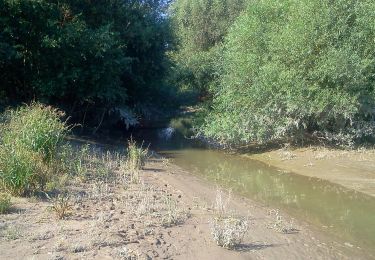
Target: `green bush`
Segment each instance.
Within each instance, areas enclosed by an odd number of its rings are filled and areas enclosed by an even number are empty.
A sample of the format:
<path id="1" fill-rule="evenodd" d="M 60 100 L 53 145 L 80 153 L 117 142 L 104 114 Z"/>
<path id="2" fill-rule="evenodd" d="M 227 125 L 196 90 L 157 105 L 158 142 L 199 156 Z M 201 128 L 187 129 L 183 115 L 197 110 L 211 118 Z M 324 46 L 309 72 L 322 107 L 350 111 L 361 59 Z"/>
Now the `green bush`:
<path id="1" fill-rule="evenodd" d="M 251 2 L 246 10 L 237 20 L 227 36 L 222 61 L 222 73 L 219 84 L 215 91 L 214 103 L 203 128 L 203 133 L 207 136 L 223 142 L 235 143 L 266 142 L 284 139 L 300 140 L 307 137 L 319 137 L 336 143 L 349 144 L 367 137 L 375 137 L 375 92 L 374 88 L 375 62 L 375 2 L 370 0 L 359 1 L 355 0 L 304 0 L 300 1 L 272 0 Z"/>
<path id="2" fill-rule="evenodd" d="M 27 195 L 31 192 L 41 188 L 42 190 L 48 178 L 48 169 L 39 154 L 26 149 L 22 146 L 11 146 L 13 147 L 2 146 L 0 153 L 0 175 L 2 188 L 14 195 L 19 196 Z"/>
<path id="3" fill-rule="evenodd" d="M 5 113 L 5 122 L 2 127 L 0 149 L 0 178 L 2 188 L 15 195 L 26 195 L 38 189 L 43 189 L 54 167 L 54 161 L 57 156 L 58 150 L 69 128 L 64 123 L 60 121 L 62 113 L 54 108 L 35 103 L 28 106 L 24 106 L 16 110 L 10 110 Z"/>
<path id="4" fill-rule="evenodd" d="M 49 161 L 54 158 L 60 145 L 64 139 L 68 130 L 68 126 L 60 120 L 64 116 L 63 112 L 49 106 L 45 106 L 34 102 L 33 104 L 24 106 L 16 110 L 13 110 L 6 112 L 8 120 L 3 131 L 2 140 L 3 145 L 12 147 L 16 146 L 23 147 L 28 150 L 40 154 L 45 160 Z"/>
<path id="5" fill-rule="evenodd" d="M 235 19 L 244 8 L 246 0 L 204 0 L 200 1 L 192 0 L 175 0 L 171 7 L 171 18 L 172 30 L 176 39 L 177 47 L 175 51 L 171 52 L 171 58 L 175 65 L 172 71 L 172 82 L 180 86 L 180 88 L 196 92 L 202 96 L 208 96 L 210 87 L 216 83 L 216 79 L 219 74 L 217 63 L 219 59 L 219 55 L 222 51 L 221 44 L 229 29 Z"/>

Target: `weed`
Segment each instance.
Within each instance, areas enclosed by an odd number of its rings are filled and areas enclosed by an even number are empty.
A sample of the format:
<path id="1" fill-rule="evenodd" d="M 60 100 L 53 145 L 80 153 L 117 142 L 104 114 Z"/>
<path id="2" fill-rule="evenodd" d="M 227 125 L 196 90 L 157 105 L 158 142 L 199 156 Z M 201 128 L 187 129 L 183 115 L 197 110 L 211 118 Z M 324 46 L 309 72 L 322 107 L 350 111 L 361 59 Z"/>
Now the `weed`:
<path id="1" fill-rule="evenodd" d="M 12 226 L 8 226 L 3 230 L 1 230 L 0 235 L 2 237 L 6 239 L 7 240 L 16 240 L 22 237 L 23 236 L 20 228 L 16 226 L 10 225 Z"/>
<path id="2" fill-rule="evenodd" d="M 241 244 L 244 237 L 248 231 L 248 223 L 247 219 L 233 216 L 233 214 L 230 214 L 228 208 L 231 198 L 231 192 L 229 191 L 226 200 L 224 197 L 224 193 L 221 189 L 217 189 L 215 204 L 215 208 L 216 216 L 210 221 L 211 233 L 215 242 L 220 246 L 224 248 L 230 249 L 234 249 Z"/>
<path id="3" fill-rule="evenodd" d="M 189 214 L 185 211 L 179 208 L 178 206 L 178 202 L 170 196 L 165 196 L 163 201 L 165 209 L 166 210 L 163 216 L 162 221 L 163 226 L 170 227 L 174 225 L 177 225 L 181 223 L 186 220 L 187 217 L 188 219 Z"/>
<path id="4" fill-rule="evenodd" d="M 9 195 L 9 194 L 4 193 L 0 193 L 0 214 L 4 214 L 8 212 L 11 206 L 11 199 Z"/>
<path id="5" fill-rule="evenodd" d="M 214 207 L 217 215 L 220 217 L 224 216 L 227 212 L 228 210 L 228 206 L 230 202 L 231 198 L 231 191 L 229 191 L 226 199 L 223 197 L 225 197 L 224 192 L 220 189 L 218 188 L 216 192 L 216 196 L 215 205 Z"/>
<path id="6" fill-rule="evenodd" d="M 59 195 L 55 200 L 54 198 L 53 204 L 51 207 L 52 211 L 54 211 L 58 219 L 64 219 L 71 214 L 71 210 L 73 209 L 72 205 L 70 204 L 70 200 L 69 196 L 64 195 L 66 196 Z"/>
<path id="7" fill-rule="evenodd" d="M 279 210 L 271 210 L 269 213 L 270 216 L 273 217 L 273 222 L 269 223 L 268 228 L 273 229 L 278 232 L 286 234 L 298 232 L 298 230 L 297 229 L 293 227 L 293 223 L 292 221 L 288 222 L 285 221 L 283 217 L 280 213 Z"/>
<path id="8" fill-rule="evenodd" d="M 43 161 L 42 157 L 38 153 L 25 149 L 20 146 L 4 146 L 0 148 L 0 184 L 3 189 L 14 195 L 27 195 L 38 189 L 43 189 L 49 177 L 50 172 L 47 165 Z"/>
<path id="9" fill-rule="evenodd" d="M 120 259 L 129 260 L 136 260 L 140 258 L 139 254 L 133 250 L 126 247 L 124 247 L 118 251 L 118 257 L 119 255 Z"/>
<path id="10" fill-rule="evenodd" d="M 102 180 L 95 180 L 92 187 L 92 196 L 100 201 L 107 197 L 111 190 L 108 184 L 109 183 Z"/>
<path id="11" fill-rule="evenodd" d="M 215 217 L 211 222 L 211 233 L 216 243 L 220 246 L 224 248 L 230 249 L 234 249 L 242 243 L 244 237 L 248 231 L 248 222 L 246 219 L 229 216 L 230 217 Z"/>
<path id="12" fill-rule="evenodd" d="M 138 146 L 136 142 L 131 138 L 128 142 L 127 155 L 127 166 L 128 170 L 132 171 L 141 170 L 144 165 L 148 157 L 148 148 L 143 148 L 143 142 L 141 146 Z"/>
<path id="13" fill-rule="evenodd" d="M 65 123 L 60 120 L 64 115 L 63 112 L 54 108 L 36 103 L 34 103 L 28 106 L 24 106 L 16 110 L 6 111 L 8 120 L 3 133 L 3 141 L 4 145 L 16 144 L 22 146 L 26 149 L 36 152 L 42 155 L 45 160 L 50 161 L 53 159 L 69 128 Z"/>

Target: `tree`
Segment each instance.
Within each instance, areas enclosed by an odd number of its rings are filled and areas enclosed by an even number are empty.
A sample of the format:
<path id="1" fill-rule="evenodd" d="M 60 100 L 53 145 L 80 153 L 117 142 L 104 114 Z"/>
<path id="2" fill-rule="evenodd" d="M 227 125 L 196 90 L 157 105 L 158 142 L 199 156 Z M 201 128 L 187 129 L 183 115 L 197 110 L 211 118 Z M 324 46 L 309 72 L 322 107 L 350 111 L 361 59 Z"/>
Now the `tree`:
<path id="1" fill-rule="evenodd" d="M 228 34 L 223 55 L 223 72 L 216 93 L 212 110 L 206 120 L 203 132 L 208 136 L 224 142 L 237 143 L 266 142 L 288 138 L 296 140 L 313 135 L 336 142 L 349 144 L 358 139 L 375 136 L 375 94 L 374 90 L 375 60 L 375 51 L 373 47 L 375 36 L 375 5 L 373 1 L 341 0 L 330 1 L 324 0 L 316 0 L 302 1 L 268 0 L 251 3 L 244 14 L 240 16 Z"/>

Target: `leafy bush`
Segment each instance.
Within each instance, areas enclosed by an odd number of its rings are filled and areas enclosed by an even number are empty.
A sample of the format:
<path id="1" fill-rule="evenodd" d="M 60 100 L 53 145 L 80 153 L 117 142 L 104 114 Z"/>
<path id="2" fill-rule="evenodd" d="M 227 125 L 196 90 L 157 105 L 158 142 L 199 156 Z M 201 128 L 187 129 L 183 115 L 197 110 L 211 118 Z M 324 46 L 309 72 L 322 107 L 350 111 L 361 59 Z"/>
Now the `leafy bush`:
<path id="1" fill-rule="evenodd" d="M 78 120 L 87 122 L 97 121 L 98 113 L 98 108 L 107 112 L 116 107 L 134 106 L 146 100 L 153 103 L 157 99 L 166 100 L 160 90 L 167 90 L 163 85 L 163 79 L 168 63 L 165 53 L 169 45 L 170 32 L 165 11 L 166 1 L 162 0 L 127 1 L 119 0 L 87 1 L 80 0 L 76 1 L 66 0 L 57 1 L 43 0 L 34 1 L 14 0 L 1 0 L 0 5 L 0 22 L 2 30 L 0 32 L 0 103 L 28 102 L 34 99 L 67 107 Z"/>
<path id="2" fill-rule="evenodd" d="M 288 138 L 299 140 L 308 136 L 324 138 L 337 143 L 350 144 L 363 138 L 375 136 L 375 92 L 374 88 L 375 60 L 374 40 L 375 36 L 375 2 L 370 0 L 338 0 L 332 1 L 322 0 L 282 1 L 267 0 L 252 2 L 231 28 L 226 40 L 222 60 L 222 73 L 219 84 L 215 90 L 215 97 L 213 107 L 207 118 L 202 131 L 206 136 L 225 143 L 233 143 L 266 142 Z"/>
<path id="3" fill-rule="evenodd" d="M 16 110 L 7 111 L 5 114 L 6 119 L 2 129 L 0 148 L 0 178 L 3 188 L 13 194 L 18 195 L 25 195 L 38 189 L 43 189 L 53 168 L 54 160 L 57 156 L 58 150 L 69 128 L 60 120 L 62 113 L 55 109 L 35 103 L 29 106 L 24 106 Z"/>
<path id="4" fill-rule="evenodd" d="M 219 54 L 223 51 L 221 44 L 228 30 L 236 18 L 243 9 L 246 0 L 205 0 L 201 1 L 191 0 L 178 0 L 173 2 L 171 9 L 171 16 L 172 30 L 176 39 L 177 45 L 177 49 L 171 53 L 171 57 L 175 64 L 172 73 L 172 81 L 179 85 L 181 89 L 195 91 L 202 96 L 208 96 L 210 87 L 216 83 L 216 79 L 219 74 L 217 62 L 220 58 Z"/>
<path id="5" fill-rule="evenodd" d="M 63 112 L 49 106 L 45 106 L 34 102 L 33 104 L 24 106 L 16 110 L 7 111 L 9 119 L 5 127 L 2 138 L 2 142 L 4 146 L 21 146 L 30 151 L 38 153 L 47 161 L 52 160 L 69 129 L 68 126 L 60 120 L 64 116 Z"/>
<path id="6" fill-rule="evenodd" d="M 4 214 L 8 212 L 11 205 L 11 199 L 9 195 L 5 193 L 0 193 L 0 214 Z"/>

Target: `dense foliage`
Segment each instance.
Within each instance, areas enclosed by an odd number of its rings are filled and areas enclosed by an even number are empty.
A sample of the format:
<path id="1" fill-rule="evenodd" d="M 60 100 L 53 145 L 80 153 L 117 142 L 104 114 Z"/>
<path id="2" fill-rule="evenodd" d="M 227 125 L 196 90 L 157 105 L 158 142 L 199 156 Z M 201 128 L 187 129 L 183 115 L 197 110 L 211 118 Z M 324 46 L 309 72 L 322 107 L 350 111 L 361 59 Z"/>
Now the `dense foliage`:
<path id="1" fill-rule="evenodd" d="M 172 27 L 177 47 L 177 49 L 171 53 L 172 60 L 175 62 L 172 76 L 175 83 L 184 88 L 194 90 L 203 97 L 209 94 L 209 90 L 210 86 L 214 85 L 219 73 L 217 63 L 220 58 L 222 48 L 221 44 L 229 28 L 243 8 L 245 0 L 176 0 L 171 7 L 171 15 Z"/>
<path id="2" fill-rule="evenodd" d="M 0 0 L 0 80 L 2 103 L 11 103 L 33 99 L 64 106 L 71 112 L 89 104 L 95 108 L 102 107 L 109 109 L 118 106 L 133 105 L 141 100 L 148 100 L 158 98 L 167 63 L 165 55 L 169 39 L 167 20 L 163 16 L 165 5 L 164 1 L 152 0 L 139 1 L 135 0 L 106 0 L 102 1 L 70 0 Z"/>
<path id="3" fill-rule="evenodd" d="M 5 190 L 16 195 L 24 195 L 40 188 L 43 188 L 51 174 L 51 169 L 55 174 L 56 164 L 60 146 L 64 142 L 64 138 L 68 131 L 68 126 L 60 120 L 63 115 L 61 111 L 38 104 L 33 104 L 29 106 L 23 106 L 16 110 L 8 110 L 2 117 L 2 123 L 0 126 L 0 190 Z"/>
<path id="4" fill-rule="evenodd" d="M 345 144 L 375 137 L 375 75 L 375 4 L 369 0 L 303 0 L 299 1 L 281 0 L 175 0 L 169 7 L 169 0 L 106 0 L 100 1 L 72 0 L 0 0 L 0 105 L 24 101 L 37 100 L 62 107 L 80 122 L 93 121 L 100 126 L 105 116 L 120 116 L 128 127 L 138 121 L 134 111 L 150 116 L 156 110 L 151 108 L 182 104 L 188 93 L 198 94 L 205 107 L 201 128 L 202 135 L 223 143 L 237 144 L 292 139 L 317 138 Z M 183 95 L 177 98 L 177 86 Z"/>
<path id="5" fill-rule="evenodd" d="M 351 0 L 312 0 L 306 1 L 266 0 L 249 2 L 248 7 L 231 28 L 226 40 L 221 60 L 217 61 L 221 69 L 219 83 L 214 91 L 215 98 L 203 129 L 204 134 L 219 141 L 233 143 L 265 142 L 289 138 L 296 140 L 313 136 L 336 142 L 349 144 L 356 140 L 375 136 L 375 50 L 374 46 L 375 34 L 375 2 L 368 0 L 363 1 Z"/>

